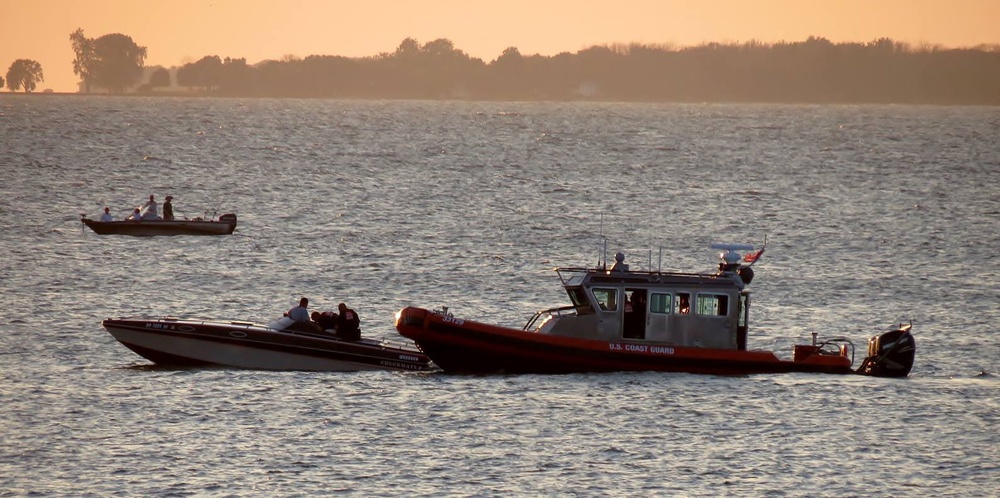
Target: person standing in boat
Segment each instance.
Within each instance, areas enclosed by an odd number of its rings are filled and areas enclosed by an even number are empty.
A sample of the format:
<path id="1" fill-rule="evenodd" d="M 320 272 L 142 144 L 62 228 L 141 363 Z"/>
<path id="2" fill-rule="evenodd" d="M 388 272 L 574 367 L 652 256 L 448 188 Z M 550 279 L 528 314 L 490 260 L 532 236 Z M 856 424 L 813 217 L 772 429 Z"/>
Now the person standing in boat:
<path id="1" fill-rule="evenodd" d="M 163 220 L 170 221 L 174 220 L 174 216 L 172 208 L 172 196 L 169 195 L 165 197 L 165 201 L 163 205 Z"/>
<path id="2" fill-rule="evenodd" d="M 347 307 L 345 303 L 340 303 L 338 306 L 339 314 L 337 328 L 337 335 L 343 339 L 356 341 L 360 339 L 360 320 L 357 314 L 354 310 Z"/>
<path id="3" fill-rule="evenodd" d="M 105 207 L 104 212 L 101 217 L 100 221 L 105 222 L 114 221 L 114 217 L 110 213 L 109 207 Z"/>
<path id="4" fill-rule="evenodd" d="M 142 212 L 142 219 L 154 220 L 159 218 L 158 211 L 158 205 L 154 199 L 154 195 L 150 195 L 148 201 L 143 204 L 141 212 Z"/>
<path id="5" fill-rule="evenodd" d="M 300 299 L 299 305 L 290 309 L 285 315 L 296 322 L 307 323 L 311 321 L 310 315 L 307 308 L 309 301 L 305 296 Z"/>

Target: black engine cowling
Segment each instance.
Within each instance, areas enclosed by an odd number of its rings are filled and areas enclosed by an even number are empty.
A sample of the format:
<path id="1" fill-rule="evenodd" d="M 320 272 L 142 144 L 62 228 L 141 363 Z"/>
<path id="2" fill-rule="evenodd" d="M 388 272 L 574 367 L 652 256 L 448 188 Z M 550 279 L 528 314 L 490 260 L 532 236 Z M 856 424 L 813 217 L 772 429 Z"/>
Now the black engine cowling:
<path id="1" fill-rule="evenodd" d="M 915 357 L 915 340 L 911 333 L 911 325 L 905 325 L 897 329 L 871 338 L 868 347 L 868 356 L 862 363 L 857 372 L 861 374 L 879 377 L 907 377 L 913 365 Z"/>

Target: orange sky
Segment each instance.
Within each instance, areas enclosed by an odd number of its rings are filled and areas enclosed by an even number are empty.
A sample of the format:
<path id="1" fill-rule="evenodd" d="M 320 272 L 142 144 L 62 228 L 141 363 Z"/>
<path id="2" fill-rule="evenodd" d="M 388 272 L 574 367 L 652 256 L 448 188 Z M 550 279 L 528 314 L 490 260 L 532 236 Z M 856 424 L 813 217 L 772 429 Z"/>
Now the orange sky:
<path id="1" fill-rule="evenodd" d="M 149 50 L 146 65 L 172 66 L 194 61 L 206 55 L 245 57 L 249 63 L 290 55 L 339 55 L 357 57 L 393 51 L 406 36 L 423 43 L 439 38 L 449 38 L 458 49 L 489 62 L 511 45 L 525 55 L 573 52 L 594 45 L 634 42 L 686 46 L 704 42 L 799 41 L 817 35 L 835 42 L 866 41 L 884 37 L 917 45 L 925 43 L 950 47 L 965 47 L 983 44 L 1000 45 L 1000 0 L 507 0 L 490 3 L 473 0 L 0 0 L 0 76 L 18 58 L 34 59 L 42 65 L 45 78 L 37 90 L 75 91 L 78 78 L 72 73 L 73 54 L 68 36 L 79 27 L 92 39 L 111 33 L 124 33 Z"/>

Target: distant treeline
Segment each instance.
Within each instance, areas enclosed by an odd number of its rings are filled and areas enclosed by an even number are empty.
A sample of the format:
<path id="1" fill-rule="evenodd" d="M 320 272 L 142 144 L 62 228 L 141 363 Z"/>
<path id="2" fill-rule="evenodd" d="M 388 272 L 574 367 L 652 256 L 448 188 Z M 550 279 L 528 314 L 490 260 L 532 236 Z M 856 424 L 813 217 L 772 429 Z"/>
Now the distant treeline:
<path id="1" fill-rule="evenodd" d="M 494 62 L 486 63 L 455 48 L 450 40 L 440 39 L 421 45 L 412 38 L 405 39 L 394 52 L 363 58 L 332 56 L 287 57 L 248 65 L 245 60 L 210 56 L 177 69 L 176 85 L 217 95 L 234 96 L 435 99 L 657 101 L 688 102 L 764 102 L 958 104 L 1000 105 L 1000 46 L 956 49 L 929 47 L 917 48 L 885 38 L 866 43 L 834 43 L 822 38 L 811 37 L 803 42 L 723 44 L 713 43 L 678 49 L 640 44 L 596 46 L 571 54 L 523 56 L 514 46 L 505 50 Z"/>

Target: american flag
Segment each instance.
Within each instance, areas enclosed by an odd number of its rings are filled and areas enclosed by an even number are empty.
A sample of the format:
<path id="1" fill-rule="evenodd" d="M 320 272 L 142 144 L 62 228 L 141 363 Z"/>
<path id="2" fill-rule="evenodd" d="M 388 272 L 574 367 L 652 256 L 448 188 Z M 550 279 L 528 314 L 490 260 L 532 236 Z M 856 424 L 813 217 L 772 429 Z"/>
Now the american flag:
<path id="1" fill-rule="evenodd" d="M 761 255 L 763 254 L 765 249 L 762 247 L 761 249 L 755 252 L 747 254 L 743 257 L 743 261 L 747 263 L 753 263 L 758 260 Z"/>

